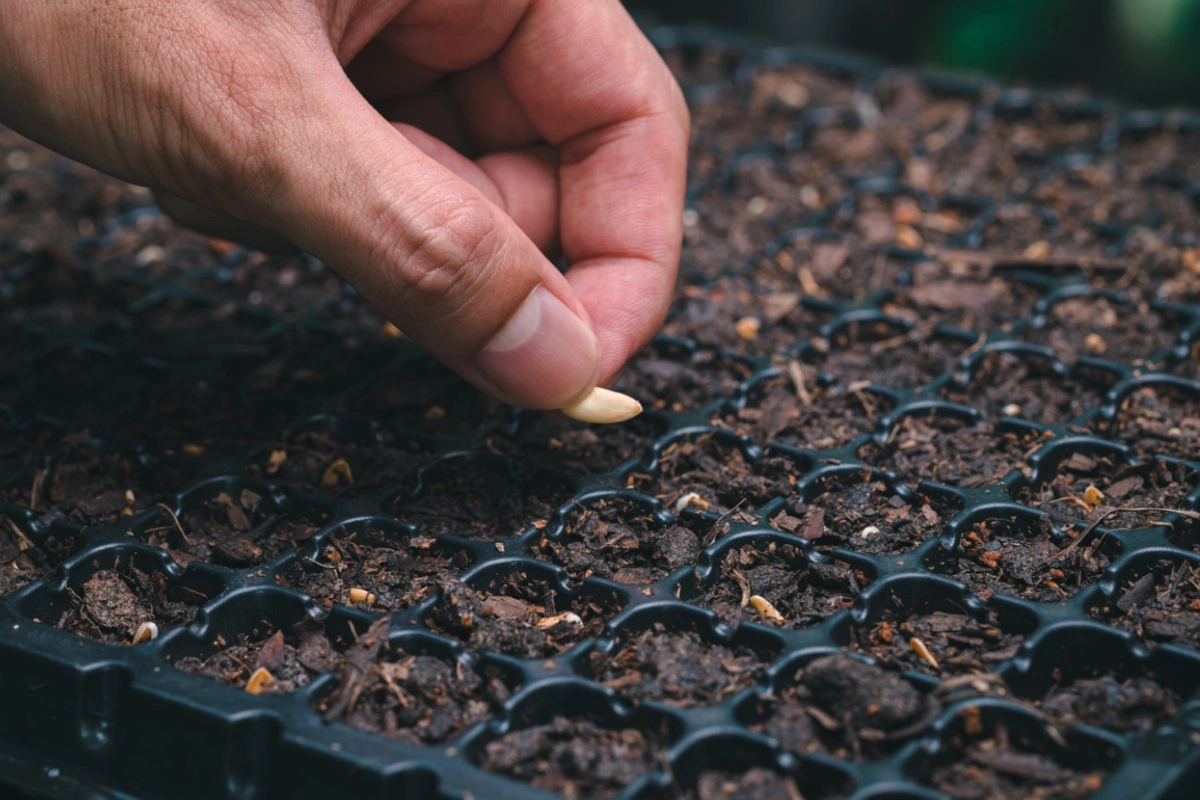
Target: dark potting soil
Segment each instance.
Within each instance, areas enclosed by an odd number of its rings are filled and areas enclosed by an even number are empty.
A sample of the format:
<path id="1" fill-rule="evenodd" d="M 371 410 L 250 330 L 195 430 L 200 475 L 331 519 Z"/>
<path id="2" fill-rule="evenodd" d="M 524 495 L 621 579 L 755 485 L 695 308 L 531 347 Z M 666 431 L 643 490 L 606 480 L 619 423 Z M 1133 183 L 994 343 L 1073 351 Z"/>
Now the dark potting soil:
<path id="1" fill-rule="evenodd" d="M 893 670 L 913 670 L 937 676 L 970 675 L 990 672 L 999 664 L 1015 656 L 1023 640 L 1023 636 L 1007 630 L 991 617 L 981 620 L 966 614 L 938 611 L 925 614 L 915 614 L 888 610 L 881 619 L 870 625 L 850 629 L 850 650 L 874 657 L 881 666 Z"/>
<path id="2" fill-rule="evenodd" d="M 238 689 L 245 689 L 251 677 L 260 669 L 265 669 L 271 677 L 260 684 L 258 694 L 287 694 L 307 686 L 316 676 L 333 670 L 340 660 L 322 625 L 311 619 L 306 619 L 282 631 L 268 624 L 265 629 L 249 633 L 240 633 L 232 643 L 219 634 L 211 643 L 211 653 L 204 656 L 188 656 L 177 659 L 174 663 L 177 669 L 221 682 Z"/>
<path id="3" fill-rule="evenodd" d="M 910 550 L 937 535 L 949 515 L 946 504 L 918 495 L 906 499 L 897 494 L 882 481 L 870 479 L 869 473 L 854 479 L 848 479 L 805 502 L 795 501 L 788 510 L 770 519 L 771 526 L 778 530 L 799 535 L 810 541 L 818 550 L 847 549 L 872 555 L 894 555 Z"/>
<path id="4" fill-rule="evenodd" d="M 276 578 L 279 583 L 307 594 L 323 609 L 328 610 L 335 604 L 361 606 L 374 611 L 401 611 L 413 607 L 436 591 L 441 581 L 461 572 L 471 564 L 466 552 L 439 546 L 430 537 L 409 535 L 403 531 L 376 525 L 368 525 L 350 530 L 344 528 L 334 533 L 321 549 L 315 561 L 300 560 L 286 573 Z"/>
<path id="5" fill-rule="evenodd" d="M 1111 562 L 1117 548 L 1111 540 L 1090 536 L 1086 539 L 1055 536 L 1048 516 L 1034 520 L 993 520 L 976 524 L 961 537 L 956 553 L 933 565 L 934 569 L 965 583 L 978 598 L 987 600 L 997 593 L 1036 602 L 1057 603 L 1071 597 L 1100 578 Z"/>
<path id="6" fill-rule="evenodd" d="M 596 680 L 629 700 L 652 700 L 683 708 L 720 703 L 739 691 L 754 685 L 763 674 L 767 665 L 762 656 L 742 647 L 733 647 L 706 641 L 698 634 L 690 631 L 669 632 L 657 623 L 653 628 L 631 636 L 618 644 L 609 652 L 594 652 L 589 655 L 590 672 Z"/>
<path id="7" fill-rule="evenodd" d="M 1177 562 L 1162 560 L 1137 577 L 1120 582 L 1112 601 L 1091 609 L 1091 615 L 1109 624 L 1129 631 L 1147 644 L 1167 643 L 1200 650 L 1200 565 L 1189 562 Z"/>
<path id="8" fill-rule="evenodd" d="M 702 542 L 700 535 L 685 524 L 666 524 L 640 502 L 619 498 L 611 498 L 573 508 L 566 516 L 563 533 L 559 539 L 542 538 L 533 549 L 539 557 L 562 566 L 574 581 L 579 582 L 591 577 L 605 578 L 622 584 L 647 584 L 664 578 L 680 568 L 694 564 L 700 553 Z"/>
<path id="9" fill-rule="evenodd" d="M 359 729 L 412 745 L 434 745 L 459 736 L 473 726 L 488 719 L 511 692 L 498 678 L 484 678 L 462 662 L 425 654 L 412 654 L 386 645 L 391 623 L 385 618 L 375 623 L 331 663 L 336 685 L 315 703 L 315 708 L 326 722 L 343 722 Z"/>
<path id="10" fill-rule="evenodd" d="M 792 683 L 776 696 L 765 697 L 758 706 L 762 721 L 751 725 L 751 730 L 773 737 L 784 751 L 797 755 L 819 752 L 854 760 L 875 757 L 894 750 L 906 741 L 920 735 L 936 717 L 940 705 L 935 699 L 921 692 L 895 672 L 872 665 L 839 652 L 810 661 L 794 675 Z"/>
<path id="11" fill-rule="evenodd" d="M 184 567 L 195 558 L 231 568 L 244 568 L 256 566 L 305 544 L 329 517 L 327 512 L 319 511 L 309 514 L 301 514 L 277 508 L 272 500 L 247 487 L 237 492 L 235 497 L 224 491 L 200 503 L 196 511 L 181 513 L 148 530 L 148 543 L 164 547 Z"/>
<path id="12" fill-rule="evenodd" d="M 545 659 L 561 655 L 576 645 L 600 635 L 608 618 L 617 610 L 612 603 L 584 596 L 573 598 L 564 595 L 547 581 L 519 570 L 494 580 L 478 591 L 453 578 L 440 580 L 438 599 L 428 614 L 426 624 L 433 630 L 462 641 L 471 652 L 492 651 L 522 659 Z"/>
<path id="13" fill-rule="evenodd" d="M 604 727 L 586 718 L 556 716 L 546 723 L 516 730 L 487 743 L 480 762 L 483 769 L 511 777 L 536 789 L 579 800 L 611 796 L 655 769 L 664 757 L 664 744 L 651 734 L 634 727 Z"/>
<path id="14" fill-rule="evenodd" d="M 808 450 L 830 450 L 843 448 L 874 429 L 878 417 L 891 408 L 887 400 L 866 390 L 868 386 L 862 382 L 844 387 L 819 383 L 816 368 L 793 361 L 785 364 L 783 376 L 767 379 L 754 387 L 745 406 L 722 413 L 719 421 L 722 426 L 761 445 L 774 442 Z"/>
<path id="15" fill-rule="evenodd" d="M 1013 470 L 1029 474 L 1028 457 L 1043 445 L 1037 434 L 999 430 L 989 425 L 974 425 L 949 417 L 926 417 L 904 416 L 889 433 L 886 447 L 869 442 L 859 453 L 868 464 L 894 471 L 901 481 L 914 488 L 922 479 L 965 488 L 997 484 Z"/>
<path id="16" fill-rule="evenodd" d="M 689 602 L 714 611 L 723 622 L 734 627 L 744 621 L 790 629 L 810 627 L 851 606 L 855 597 L 869 581 L 862 571 L 839 562 L 807 563 L 796 545 L 772 543 L 764 547 L 747 545 L 728 551 L 716 566 L 714 575 L 704 584 L 696 577 L 695 596 L 684 596 Z M 760 611 L 751 604 L 751 597 L 762 597 L 779 616 Z"/>
<path id="17" fill-rule="evenodd" d="M 952 750 L 955 760 L 933 770 L 929 778 L 930 785 L 955 800 L 988 800 L 1001 797 L 1026 798 L 1030 800 L 1064 800 L 1087 797 L 1101 787 L 1107 771 L 1098 766 L 1088 770 L 1074 768 L 1057 754 L 1013 736 L 1002 724 L 989 731 L 981 730 Z"/>
<path id="18" fill-rule="evenodd" d="M 189 624 L 202 604 L 211 598 L 185 586 L 173 586 L 164 572 L 156 571 L 146 572 L 130 565 L 117 564 L 113 569 L 100 569 L 78 585 L 68 584 L 69 608 L 56 620 L 46 620 L 59 628 L 109 644 L 131 644 L 142 623 L 156 623 L 159 635 L 172 627 Z"/>
<path id="19" fill-rule="evenodd" d="M 0 597 L 13 593 L 36 580 L 46 580 L 50 578 L 56 567 L 81 546 L 78 537 L 68 533 L 53 533 L 40 542 L 35 541 L 10 517 L 0 512 Z"/>
<path id="20" fill-rule="evenodd" d="M 495 462 L 455 459 L 437 465 L 423 474 L 420 485 L 414 490 L 402 490 L 385 509 L 398 517 L 415 525 L 422 534 L 429 537 L 448 535 L 487 541 L 498 541 L 512 537 L 531 527 L 544 526 L 553 512 L 572 496 L 567 486 L 550 480 L 522 479 L 509 473 L 503 466 Z"/>

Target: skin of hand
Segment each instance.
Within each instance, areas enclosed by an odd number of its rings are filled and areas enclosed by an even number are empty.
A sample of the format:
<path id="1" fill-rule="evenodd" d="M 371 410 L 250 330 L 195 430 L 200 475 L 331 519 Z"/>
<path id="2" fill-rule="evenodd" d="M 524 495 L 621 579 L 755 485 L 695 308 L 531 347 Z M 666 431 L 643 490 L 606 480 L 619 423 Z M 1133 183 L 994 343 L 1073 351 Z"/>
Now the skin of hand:
<path id="1" fill-rule="evenodd" d="M 204 231 L 266 246 L 286 241 L 309 252 L 336 270 L 413 339 L 480 388 L 514 405 L 546 409 L 565 407 L 614 375 L 653 336 L 667 311 L 679 257 L 689 120 L 680 90 L 666 67 L 617 0 L 16 0 L 0 0 L 0 120 L 28 137 L 121 179 L 151 187 L 167 214 Z M 570 266 L 564 277 L 549 260 L 558 252 Z"/>

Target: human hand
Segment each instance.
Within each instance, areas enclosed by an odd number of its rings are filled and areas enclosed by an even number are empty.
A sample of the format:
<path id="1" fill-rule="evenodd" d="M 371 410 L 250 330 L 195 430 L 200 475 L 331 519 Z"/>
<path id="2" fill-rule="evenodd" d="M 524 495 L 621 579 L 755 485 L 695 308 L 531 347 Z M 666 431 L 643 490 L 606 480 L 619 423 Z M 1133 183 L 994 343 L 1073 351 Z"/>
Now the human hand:
<path id="1" fill-rule="evenodd" d="M 167 213 L 200 229 L 261 243 L 283 238 L 333 267 L 413 339 L 473 383 L 504 401 L 532 408 L 561 408 L 610 378 L 656 332 L 669 303 L 680 248 L 688 118 L 678 85 L 617 0 L 159 0 L 27 2 L 0 1 L 0 121 L 56 150 L 125 180 L 152 187 Z M 560 250 L 571 267 L 563 277 L 546 256 Z"/>

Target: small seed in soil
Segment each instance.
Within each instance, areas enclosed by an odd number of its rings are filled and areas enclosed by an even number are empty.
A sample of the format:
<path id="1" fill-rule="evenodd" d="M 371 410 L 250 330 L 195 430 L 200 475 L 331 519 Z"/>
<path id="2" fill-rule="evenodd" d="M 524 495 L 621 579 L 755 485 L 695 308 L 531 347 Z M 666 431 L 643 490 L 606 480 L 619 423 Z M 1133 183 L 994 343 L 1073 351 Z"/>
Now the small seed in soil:
<path id="1" fill-rule="evenodd" d="M 354 587 L 349 589 L 348 596 L 351 604 L 360 604 L 371 605 L 375 603 L 376 597 L 375 595 L 360 587 Z"/>
<path id="2" fill-rule="evenodd" d="M 321 481 L 321 485 L 325 487 L 335 487 L 342 484 L 351 485 L 355 482 L 353 476 L 349 463 L 343 458 L 338 458 L 329 465 L 322 476 Z"/>
<path id="3" fill-rule="evenodd" d="M 939 663 L 927 646 L 924 641 L 917 637 L 911 637 L 909 643 L 910 649 L 935 669 L 939 669 Z"/>
<path id="4" fill-rule="evenodd" d="M 154 622 L 143 622 L 138 627 L 132 640 L 132 644 L 136 645 L 156 639 L 159 633 L 157 624 Z"/>
<path id="5" fill-rule="evenodd" d="M 562 412 L 568 416 L 581 421 L 596 424 L 606 424 L 624 422 L 640 414 L 642 410 L 641 404 L 635 399 L 624 394 L 596 386 L 592 392 L 576 403 L 563 409 Z"/>
<path id="6" fill-rule="evenodd" d="M 749 599 L 750 604 L 758 613 L 767 618 L 777 622 L 784 622 L 785 618 L 780 613 L 768 600 L 761 596 L 757 595 L 753 595 Z"/>
<path id="7" fill-rule="evenodd" d="M 274 678 L 270 671 L 263 667 L 259 667 L 252 673 L 245 686 L 245 690 L 248 694 L 257 695 L 261 693 L 263 689 L 274 682 Z"/>

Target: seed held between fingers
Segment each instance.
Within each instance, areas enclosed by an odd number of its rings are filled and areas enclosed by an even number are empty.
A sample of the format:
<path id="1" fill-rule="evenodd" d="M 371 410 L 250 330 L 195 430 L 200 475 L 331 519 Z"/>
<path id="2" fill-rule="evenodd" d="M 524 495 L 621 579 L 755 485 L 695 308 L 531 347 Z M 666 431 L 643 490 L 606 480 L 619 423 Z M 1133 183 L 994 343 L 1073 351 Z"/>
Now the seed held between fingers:
<path id="1" fill-rule="evenodd" d="M 597 424 L 606 424 L 622 422 L 633 418 L 642 412 L 642 406 L 637 400 L 624 394 L 596 386 L 590 393 L 577 403 L 562 409 L 563 413 L 570 417 L 585 422 Z"/>

